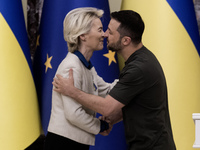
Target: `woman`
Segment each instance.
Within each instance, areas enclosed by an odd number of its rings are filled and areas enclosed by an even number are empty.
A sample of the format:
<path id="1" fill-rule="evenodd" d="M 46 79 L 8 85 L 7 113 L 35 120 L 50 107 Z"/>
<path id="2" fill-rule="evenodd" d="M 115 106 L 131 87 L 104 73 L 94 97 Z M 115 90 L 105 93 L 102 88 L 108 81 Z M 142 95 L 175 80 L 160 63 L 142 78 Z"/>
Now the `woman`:
<path id="1" fill-rule="evenodd" d="M 64 38 L 68 45 L 68 53 L 65 59 L 60 64 L 56 73 L 61 75 L 64 77 L 68 77 L 69 69 L 73 68 L 74 83 L 76 87 L 88 93 L 97 95 L 101 96 L 105 96 L 109 91 L 111 89 L 112 85 L 105 82 L 97 74 L 95 70 L 90 61 L 94 51 L 103 49 L 103 45 L 104 35 L 102 24 L 100 18 L 103 14 L 103 10 L 98 9 L 89 7 L 83 8 L 78 8 L 71 11 L 67 14 L 64 20 Z M 65 149 L 82 150 L 89 150 L 89 146 L 95 144 L 95 135 L 109 129 L 109 124 L 105 121 L 100 120 L 95 117 L 96 113 L 91 110 L 86 108 L 69 97 L 65 96 L 53 91 L 52 98 L 52 107 L 51 116 L 48 128 L 48 132 L 45 143 L 45 149 L 60 149 Z"/>

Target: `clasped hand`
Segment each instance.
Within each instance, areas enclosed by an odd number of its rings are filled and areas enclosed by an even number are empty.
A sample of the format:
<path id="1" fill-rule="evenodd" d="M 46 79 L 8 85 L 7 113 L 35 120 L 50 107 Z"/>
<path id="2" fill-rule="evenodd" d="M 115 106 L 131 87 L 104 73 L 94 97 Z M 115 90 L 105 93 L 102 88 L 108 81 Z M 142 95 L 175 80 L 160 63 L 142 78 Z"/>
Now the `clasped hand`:
<path id="1" fill-rule="evenodd" d="M 99 133 L 100 134 L 104 136 L 108 136 L 109 135 L 111 131 L 113 126 L 108 118 L 104 117 L 105 116 L 100 116 L 99 119 L 105 121 L 109 124 L 109 129 Z"/>

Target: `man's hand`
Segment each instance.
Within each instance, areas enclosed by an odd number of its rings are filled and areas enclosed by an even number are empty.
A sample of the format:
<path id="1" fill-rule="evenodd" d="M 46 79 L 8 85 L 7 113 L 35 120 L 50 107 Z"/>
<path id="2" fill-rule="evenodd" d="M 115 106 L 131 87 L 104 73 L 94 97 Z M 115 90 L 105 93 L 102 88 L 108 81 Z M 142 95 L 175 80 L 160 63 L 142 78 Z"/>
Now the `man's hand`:
<path id="1" fill-rule="evenodd" d="M 55 87 L 54 90 L 55 91 L 67 96 L 71 96 L 70 95 L 72 92 L 72 90 L 74 87 L 73 71 L 71 68 L 69 71 L 69 78 L 63 78 L 61 75 L 57 74 L 56 77 L 58 78 L 54 78 L 54 81 L 52 83 L 54 86 Z"/>

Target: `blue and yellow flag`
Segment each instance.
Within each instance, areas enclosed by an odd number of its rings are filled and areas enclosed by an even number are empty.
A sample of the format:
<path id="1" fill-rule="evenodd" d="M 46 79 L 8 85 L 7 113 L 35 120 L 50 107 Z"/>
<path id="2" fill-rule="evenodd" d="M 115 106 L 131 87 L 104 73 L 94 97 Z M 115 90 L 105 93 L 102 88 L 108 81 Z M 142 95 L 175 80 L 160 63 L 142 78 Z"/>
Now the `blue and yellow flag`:
<path id="1" fill-rule="evenodd" d="M 143 44 L 149 48 L 158 58 L 164 70 L 167 82 L 168 90 L 168 95 L 171 120 L 175 142 L 178 150 L 191 150 L 195 139 L 195 128 L 194 123 L 192 119 L 192 113 L 199 113 L 200 111 L 200 60 L 199 56 L 200 52 L 200 41 L 194 7 L 192 0 L 124 0 L 122 2 L 122 9 L 125 10 L 130 9 L 135 11 L 139 13 L 142 17 L 145 23 L 145 29 L 143 39 Z"/>
<path id="2" fill-rule="evenodd" d="M 34 63 L 34 67 L 35 81 L 37 86 L 37 90 L 40 103 L 41 116 L 43 129 L 46 135 L 50 117 L 51 109 L 52 85 L 53 78 L 56 72 L 58 66 L 67 54 L 67 45 L 63 37 L 63 21 L 67 13 L 73 9 L 79 7 L 94 7 L 99 8 L 104 10 L 104 15 L 101 20 L 106 31 L 108 24 L 110 20 L 110 14 L 108 0 L 58 0 L 53 0 L 49 1 L 44 1 L 43 11 L 41 21 L 40 32 L 39 45 L 35 55 Z M 106 49 L 106 44 L 104 44 L 104 49 L 101 51 L 95 52 L 91 59 L 92 64 L 94 65 L 98 74 L 107 82 L 112 82 L 118 77 L 119 73 L 119 69 L 116 58 L 114 53 Z M 96 138 L 96 146 L 90 148 L 93 150 L 111 150 L 109 149 L 121 150 L 126 149 L 125 139 L 124 132 L 123 124 L 122 122 L 115 125 L 111 133 L 108 137 L 104 137 L 99 134 Z"/>
<path id="3" fill-rule="evenodd" d="M 37 97 L 34 83 L 31 71 L 31 59 L 28 42 L 28 39 L 25 26 L 24 16 L 23 14 L 21 0 L 0 0 L 0 67 L 1 71 L 0 78 L 0 138 L 0 150 L 20 150 L 24 149 L 37 139 L 40 134 L 40 128 L 41 130 Z"/>

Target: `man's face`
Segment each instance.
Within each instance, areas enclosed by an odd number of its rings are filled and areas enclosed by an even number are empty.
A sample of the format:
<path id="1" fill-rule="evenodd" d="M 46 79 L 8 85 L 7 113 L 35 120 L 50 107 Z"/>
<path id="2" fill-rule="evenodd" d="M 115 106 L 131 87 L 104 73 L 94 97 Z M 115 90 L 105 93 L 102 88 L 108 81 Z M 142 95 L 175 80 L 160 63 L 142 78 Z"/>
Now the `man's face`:
<path id="1" fill-rule="evenodd" d="M 110 50 L 114 51 L 118 51 L 122 49 L 120 34 L 117 30 L 120 24 L 119 22 L 113 19 L 111 19 L 110 23 L 109 23 L 107 31 L 105 33 L 105 37 L 107 37 L 107 48 Z"/>

